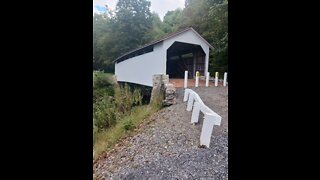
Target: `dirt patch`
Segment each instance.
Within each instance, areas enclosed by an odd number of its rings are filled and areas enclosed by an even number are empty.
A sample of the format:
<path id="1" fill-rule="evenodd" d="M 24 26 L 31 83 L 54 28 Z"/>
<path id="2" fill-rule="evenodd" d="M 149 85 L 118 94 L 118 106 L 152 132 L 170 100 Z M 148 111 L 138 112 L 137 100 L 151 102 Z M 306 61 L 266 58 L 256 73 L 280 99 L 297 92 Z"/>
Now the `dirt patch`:
<path id="1" fill-rule="evenodd" d="M 171 78 L 170 77 L 169 82 L 173 84 L 175 88 L 183 88 L 184 86 L 184 79 L 179 79 Z M 187 88 L 191 88 L 195 87 L 195 79 L 188 79 L 187 86 Z M 201 87 L 205 87 L 206 81 L 202 79 L 199 79 L 199 83 L 198 86 Z M 209 82 L 209 87 L 213 87 L 214 85 L 214 83 L 211 79 Z M 223 86 L 223 82 L 218 82 L 218 86 Z"/>

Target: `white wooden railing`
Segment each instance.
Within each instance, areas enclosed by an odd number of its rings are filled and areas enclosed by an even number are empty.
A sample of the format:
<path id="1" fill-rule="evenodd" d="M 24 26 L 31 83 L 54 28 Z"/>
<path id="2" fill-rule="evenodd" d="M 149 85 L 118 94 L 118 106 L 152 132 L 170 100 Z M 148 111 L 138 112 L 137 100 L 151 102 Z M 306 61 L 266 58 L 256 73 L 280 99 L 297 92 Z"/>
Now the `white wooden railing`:
<path id="1" fill-rule="evenodd" d="M 210 145 L 210 142 L 213 129 L 214 125 L 216 125 L 220 126 L 222 118 L 216 113 L 204 104 L 200 97 L 197 93 L 190 89 L 185 89 L 183 102 L 189 101 L 187 103 L 187 111 L 192 111 L 191 123 L 196 123 L 199 121 L 199 117 L 200 111 L 204 114 L 204 117 L 202 129 L 200 137 L 200 145 L 204 145 L 208 147 L 209 149 Z"/>

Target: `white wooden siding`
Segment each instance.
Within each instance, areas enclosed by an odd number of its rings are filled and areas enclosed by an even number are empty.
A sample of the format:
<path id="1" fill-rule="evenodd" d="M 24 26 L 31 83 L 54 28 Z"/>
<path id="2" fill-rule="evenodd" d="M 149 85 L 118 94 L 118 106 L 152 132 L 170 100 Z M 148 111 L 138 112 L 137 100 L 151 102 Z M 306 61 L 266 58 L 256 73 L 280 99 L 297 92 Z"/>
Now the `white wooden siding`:
<path id="1" fill-rule="evenodd" d="M 165 66 L 165 62 L 166 58 L 164 53 L 163 52 L 162 43 L 161 43 L 154 45 L 154 49 L 152 52 L 148 53 L 128 59 L 126 60 L 115 64 L 115 74 L 117 78 L 117 81 L 129 82 L 148 86 L 152 86 L 152 78 L 154 74 L 165 74 Z"/>

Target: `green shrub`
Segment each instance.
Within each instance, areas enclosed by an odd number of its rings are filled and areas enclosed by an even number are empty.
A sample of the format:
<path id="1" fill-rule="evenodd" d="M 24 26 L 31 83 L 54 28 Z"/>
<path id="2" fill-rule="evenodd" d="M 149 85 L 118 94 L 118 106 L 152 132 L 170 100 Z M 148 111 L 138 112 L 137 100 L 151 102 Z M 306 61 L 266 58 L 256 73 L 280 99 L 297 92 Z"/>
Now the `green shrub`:
<path id="1" fill-rule="evenodd" d="M 118 113 L 116 108 L 114 104 L 110 101 L 112 101 L 111 98 L 105 96 L 101 98 L 93 104 L 93 109 L 94 113 L 93 114 L 94 124 L 98 129 L 99 131 L 103 129 L 107 128 L 115 124 L 118 117 Z"/>
<path id="2" fill-rule="evenodd" d="M 94 83 L 93 90 L 93 100 L 94 104 L 99 98 L 106 96 L 114 96 L 114 85 L 110 79 L 111 75 L 112 74 L 107 74 L 100 71 L 94 71 L 93 74 L 93 79 Z"/>
<path id="3" fill-rule="evenodd" d="M 130 130 L 134 128 L 134 125 L 131 118 L 126 118 L 126 119 L 123 124 L 123 126 L 126 131 Z"/>
<path id="4" fill-rule="evenodd" d="M 93 91 L 93 101 L 94 103 L 100 99 L 102 98 L 100 97 L 113 96 L 114 96 L 114 89 L 111 85 L 110 87 L 100 88 L 94 88 Z"/>
<path id="5" fill-rule="evenodd" d="M 138 89 L 131 90 L 131 89 L 127 84 L 123 87 L 116 86 L 112 91 L 114 93 L 114 97 L 110 96 L 108 92 L 109 91 L 104 88 L 97 89 L 99 88 L 94 89 L 93 102 L 94 102 L 93 107 L 93 112 L 94 124 L 96 127 L 97 131 L 100 131 L 116 124 L 117 120 L 129 113 L 133 106 L 142 105 L 142 98 L 141 91 Z M 126 127 L 130 128 L 130 122 Z"/>
<path id="6" fill-rule="evenodd" d="M 132 107 L 137 105 L 141 105 L 142 103 L 142 97 L 141 92 L 139 89 L 135 89 L 132 91 L 130 87 L 126 84 L 125 83 L 124 87 L 115 87 L 114 93 L 114 97 L 116 108 L 117 106 L 118 111 L 124 114 L 131 110 Z"/>
<path id="7" fill-rule="evenodd" d="M 135 90 L 134 88 L 133 95 L 133 105 L 142 105 L 142 97 L 143 99 L 141 92 L 141 90 L 136 88 Z"/>
<path id="8" fill-rule="evenodd" d="M 151 106 L 157 109 L 159 109 L 163 107 L 163 105 L 164 95 L 160 93 L 156 93 L 153 98 L 153 99 L 150 103 Z"/>
<path id="9" fill-rule="evenodd" d="M 124 113 L 125 113 L 130 110 L 131 105 L 130 101 L 131 98 L 128 91 L 129 91 L 129 87 L 125 86 L 126 87 L 116 87 L 114 93 L 115 100 L 115 104 L 119 112 Z"/>
<path id="10" fill-rule="evenodd" d="M 108 75 L 103 72 L 99 71 L 97 71 L 92 74 L 94 74 L 93 76 L 94 88 L 103 88 L 108 87 L 113 85 L 112 81 L 109 79 Z"/>

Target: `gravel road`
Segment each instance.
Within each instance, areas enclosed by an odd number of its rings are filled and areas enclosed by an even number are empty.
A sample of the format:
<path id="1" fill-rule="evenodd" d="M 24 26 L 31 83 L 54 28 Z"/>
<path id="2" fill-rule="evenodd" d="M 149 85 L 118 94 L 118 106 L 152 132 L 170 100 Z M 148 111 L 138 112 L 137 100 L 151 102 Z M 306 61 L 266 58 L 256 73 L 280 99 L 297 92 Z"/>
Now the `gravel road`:
<path id="1" fill-rule="evenodd" d="M 97 179 L 196 179 L 228 179 L 228 91 L 227 87 L 198 87 L 193 89 L 198 93 L 205 104 L 222 117 L 222 121 L 221 126 L 215 126 L 212 134 L 210 148 L 199 148 L 199 141 L 202 125 L 202 117 L 197 125 L 190 124 L 191 116 L 191 112 L 186 112 L 186 103 L 182 102 L 184 89 L 177 89 L 177 104 L 164 108 L 146 119 L 142 125 L 138 129 L 138 133 L 132 137 L 126 138 L 112 150 L 104 155 L 97 161 L 93 164 L 94 177 Z"/>

